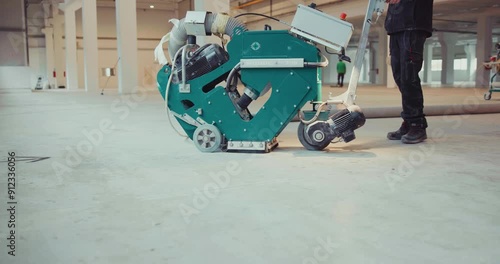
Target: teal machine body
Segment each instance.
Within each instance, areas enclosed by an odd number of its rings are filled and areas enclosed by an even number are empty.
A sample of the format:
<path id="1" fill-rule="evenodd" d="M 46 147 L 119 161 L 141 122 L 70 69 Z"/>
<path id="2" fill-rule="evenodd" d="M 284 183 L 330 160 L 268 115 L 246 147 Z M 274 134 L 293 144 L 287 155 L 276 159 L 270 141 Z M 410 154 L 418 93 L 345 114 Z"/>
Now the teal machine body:
<path id="1" fill-rule="evenodd" d="M 202 152 L 227 151 L 245 151 L 268 152 L 278 146 L 277 137 L 295 116 L 300 118 L 298 137 L 303 146 L 310 150 L 322 150 L 336 137 L 347 142 L 354 139 L 354 130 L 362 126 L 365 121 L 363 113 L 354 103 L 355 85 L 340 96 L 323 101 L 321 97 L 322 77 L 322 69 L 328 65 L 328 61 L 319 48 L 324 46 L 335 52 L 345 60 L 350 60 L 343 52 L 354 30 L 351 24 L 323 13 L 310 7 L 299 5 L 290 30 L 247 30 L 245 25 L 237 19 L 223 14 L 189 11 L 185 19 L 173 21 L 174 29 L 166 36 L 170 39 L 169 48 L 170 62 L 165 64 L 157 75 L 158 89 L 165 100 L 167 108 L 197 148 Z M 202 46 L 196 45 L 195 36 L 211 35 L 228 35 L 230 39 L 226 46 L 210 43 Z M 330 104 L 339 104 L 346 107 L 332 114 L 325 106 Z"/>

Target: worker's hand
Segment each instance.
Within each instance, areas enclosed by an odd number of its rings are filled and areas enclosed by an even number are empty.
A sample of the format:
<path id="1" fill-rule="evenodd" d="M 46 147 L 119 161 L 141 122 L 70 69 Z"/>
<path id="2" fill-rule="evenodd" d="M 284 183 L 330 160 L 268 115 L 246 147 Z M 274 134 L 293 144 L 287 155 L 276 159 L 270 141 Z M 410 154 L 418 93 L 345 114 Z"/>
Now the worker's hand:
<path id="1" fill-rule="evenodd" d="M 397 4 L 401 1 L 399 0 L 386 0 L 386 3 L 393 4 Z"/>

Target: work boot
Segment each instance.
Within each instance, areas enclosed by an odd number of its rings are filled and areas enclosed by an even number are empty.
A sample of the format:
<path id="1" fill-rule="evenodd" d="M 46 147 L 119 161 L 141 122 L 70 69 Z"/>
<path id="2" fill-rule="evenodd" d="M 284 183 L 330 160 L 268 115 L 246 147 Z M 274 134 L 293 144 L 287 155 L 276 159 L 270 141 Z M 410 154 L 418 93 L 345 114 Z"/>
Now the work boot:
<path id="1" fill-rule="evenodd" d="M 391 132 L 390 131 L 387 135 L 387 138 L 390 140 L 401 140 L 403 135 L 407 134 L 409 130 L 409 127 L 407 122 L 405 121 L 403 121 L 399 129 L 395 131 Z"/>
<path id="2" fill-rule="evenodd" d="M 402 143 L 409 144 L 414 144 L 422 142 L 426 139 L 427 139 L 426 129 L 424 125 L 411 124 L 409 131 L 404 135 L 401 138 Z"/>

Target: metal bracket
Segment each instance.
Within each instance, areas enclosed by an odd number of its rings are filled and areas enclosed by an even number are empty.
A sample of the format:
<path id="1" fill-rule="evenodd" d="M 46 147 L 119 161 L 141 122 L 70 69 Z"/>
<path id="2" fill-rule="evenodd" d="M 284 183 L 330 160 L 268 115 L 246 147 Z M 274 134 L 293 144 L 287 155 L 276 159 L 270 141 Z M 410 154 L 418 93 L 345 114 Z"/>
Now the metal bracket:
<path id="1" fill-rule="evenodd" d="M 193 118 L 187 114 L 185 113 L 181 115 L 175 112 L 171 111 L 172 114 L 176 117 L 191 125 L 198 127 L 201 123 L 198 122 Z"/>
<path id="2" fill-rule="evenodd" d="M 278 144 L 278 142 L 276 138 L 274 138 L 270 141 L 231 141 L 231 140 L 227 142 L 227 150 L 229 151 L 233 150 L 234 151 L 257 151 L 268 152 L 275 148 Z"/>
<path id="3" fill-rule="evenodd" d="M 287 59 L 279 58 L 273 58 L 271 59 L 240 59 L 240 67 L 243 68 L 304 68 L 304 58 L 285 58 Z"/>
<path id="4" fill-rule="evenodd" d="M 190 93 L 190 84 L 186 83 L 185 84 L 181 83 L 179 85 L 179 93 Z"/>

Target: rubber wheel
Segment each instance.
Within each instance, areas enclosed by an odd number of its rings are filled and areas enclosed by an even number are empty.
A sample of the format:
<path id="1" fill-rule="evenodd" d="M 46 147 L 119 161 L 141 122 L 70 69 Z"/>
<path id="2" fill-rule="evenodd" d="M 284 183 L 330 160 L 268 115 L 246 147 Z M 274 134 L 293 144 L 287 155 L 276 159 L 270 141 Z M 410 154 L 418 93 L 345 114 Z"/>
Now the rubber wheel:
<path id="1" fill-rule="evenodd" d="M 484 99 L 486 100 L 490 100 L 491 98 L 491 93 L 487 93 L 485 94 L 484 95 Z"/>
<path id="2" fill-rule="evenodd" d="M 298 133 L 298 138 L 300 142 L 306 149 L 314 151 L 318 151 L 322 150 L 327 147 L 330 143 L 331 142 L 327 141 L 321 144 L 314 144 L 308 135 L 307 136 L 306 130 L 307 126 L 304 123 L 300 122 L 297 133 Z"/>
<path id="3" fill-rule="evenodd" d="M 205 124 L 198 127 L 193 134 L 193 141 L 196 147 L 202 152 L 213 152 L 217 150 L 221 147 L 222 137 L 220 132 L 216 126 L 209 124 Z"/>

